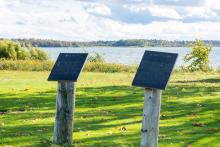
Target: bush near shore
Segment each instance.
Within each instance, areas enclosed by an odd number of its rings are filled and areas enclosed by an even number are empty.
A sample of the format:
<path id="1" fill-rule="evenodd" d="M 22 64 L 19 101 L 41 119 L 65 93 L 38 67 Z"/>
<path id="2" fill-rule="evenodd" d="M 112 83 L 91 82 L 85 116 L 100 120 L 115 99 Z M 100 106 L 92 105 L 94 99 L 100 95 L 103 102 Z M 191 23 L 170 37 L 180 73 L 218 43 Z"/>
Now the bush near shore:
<path id="1" fill-rule="evenodd" d="M 54 64 L 54 62 L 52 61 L 48 61 L 30 60 L 0 60 L 0 70 L 8 70 L 27 71 L 50 71 L 52 68 Z M 106 72 L 110 73 L 119 72 L 135 72 L 137 68 L 137 66 L 135 65 L 129 65 L 115 64 L 99 62 L 88 62 L 85 64 L 84 71 L 91 72 Z"/>
<path id="2" fill-rule="evenodd" d="M 28 60 L 0 60 L 0 70 L 8 70 L 27 71 L 51 71 L 52 68 L 54 64 L 54 61 L 50 61 Z M 104 72 L 108 73 L 121 72 L 126 72 L 131 73 L 136 72 L 138 65 L 129 65 L 117 64 L 98 62 L 87 62 L 84 67 L 83 71 L 92 72 Z M 192 71 L 185 67 L 182 66 L 175 69 L 174 68 L 174 72 L 192 72 Z M 205 71 L 207 72 L 216 71 L 213 69 L 208 70 L 210 71 Z M 220 72 L 220 67 L 215 70 L 219 72 Z"/>
<path id="3" fill-rule="evenodd" d="M 0 60 L 0 70 L 9 70 L 26 71 L 47 71 L 51 70 L 54 64 L 54 62 L 52 61 L 48 61 L 47 59 L 47 61 L 31 60 Z"/>
<path id="4" fill-rule="evenodd" d="M 110 63 L 94 62 L 88 62 L 85 66 L 84 71 L 93 72 L 104 72 L 108 73 L 121 72 L 135 72 L 137 68 L 137 66 L 135 65 L 131 65 L 115 64 Z"/>
<path id="5" fill-rule="evenodd" d="M 45 61 L 43 60 L 48 60 L 49 58 L 46 52 L 43 50 L 39 48 L 33 47 L 31 45 L 25 46 L 23 46 L 18 42 L 10 40 L 0 40 L 0 59 L 13 60 L 40 60 Z"/>

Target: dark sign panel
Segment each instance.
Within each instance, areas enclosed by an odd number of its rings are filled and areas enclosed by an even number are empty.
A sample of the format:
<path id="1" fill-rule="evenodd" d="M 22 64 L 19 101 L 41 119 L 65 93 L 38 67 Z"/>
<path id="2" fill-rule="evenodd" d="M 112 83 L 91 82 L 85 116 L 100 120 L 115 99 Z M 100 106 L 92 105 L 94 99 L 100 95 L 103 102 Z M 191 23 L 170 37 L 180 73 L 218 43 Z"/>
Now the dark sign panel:
<path id="1" fill-rule="evenodd" d="M 51 81 L 77 81 L 79 75 L 82 69 L 86 59 L 88 55 L 87 53 L 60 53 L 56 62 L 49 76 L 48 80 Z"/>
<path id="2" fill-rule="evenodd" d="M 144 55 L 139 66 L 136 74 L 133 81 L 132 85 L 135 86 L 143 87 L 148 88 L 162 89 L 164 90 L 165 89 L 172 71 L 176 61 L 178 54 L 172 53 L 159 52 L 151 51 L 145 51 Z"/>

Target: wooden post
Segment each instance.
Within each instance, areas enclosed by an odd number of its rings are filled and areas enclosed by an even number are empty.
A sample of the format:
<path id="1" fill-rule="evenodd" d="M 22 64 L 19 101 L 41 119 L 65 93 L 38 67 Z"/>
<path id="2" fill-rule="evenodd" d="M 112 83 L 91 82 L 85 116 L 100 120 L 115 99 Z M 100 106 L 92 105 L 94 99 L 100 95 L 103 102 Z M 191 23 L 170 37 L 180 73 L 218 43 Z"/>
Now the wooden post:
<path id="1" fill-rule="evenodd" d="M 149 89 L 145 88 L 144 97 L 144 102 L 143 115 L 141 135 L 141 142 L 140 147 L 157 147 L 158 143 L 159 122 L 160 112 L 160 106 L 161 94 L 161 90 L 155 89 Z"/>
<path id="2" fill-rule="evenodd" d="M 58 81 L 58 86 L 56 102 L 56 112 L 55 116 L 54 135 L 54 143 L 59 144 L 64 144 L 70 146 L 72 143 L 73 122 L 74 115 L 75 99 L 75 83 L 70 81 Z"/>

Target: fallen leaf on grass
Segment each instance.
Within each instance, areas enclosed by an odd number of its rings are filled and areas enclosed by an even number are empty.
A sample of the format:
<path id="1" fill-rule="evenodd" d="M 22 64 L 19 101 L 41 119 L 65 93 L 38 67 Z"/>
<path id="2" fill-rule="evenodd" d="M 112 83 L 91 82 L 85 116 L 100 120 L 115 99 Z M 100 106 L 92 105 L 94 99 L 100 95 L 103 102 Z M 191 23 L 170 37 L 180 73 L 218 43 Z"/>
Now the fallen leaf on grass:
<path id="1" fill-rule="evenodd" d="M 206 125 L 203 123 L 194 123 L 191 125 L 198 127 L 204 127 Z"/>
<path id="2" fill-rule="evenodd" d="M 103 111 L 102 110 L 101 115 L 104 116 L 108 115 L 109 111 Z"/>
<path id="3" fill-rule="evenodd" d="M 50 130 L 47 128 L 42 128 L 37 130 L 37 131 L 42 132 L 46 132 Z"/>
<path id="4" fill-rule="evenodd" d="M 24 90 L 24 91 L 28 91 L 30 89 L 27 88 L 25 89 Z"/>
<path id="5" fill-rule="evenodd" d="M 0 115 L 2 115 L 8 112 L 8 110 L 0 110 Z"/>
<path id="6" fill-rule="evenodd" d="M 196 112 L 191 112 L 193 113 L 190 115 L 195 116 L 198 114 Z"/>
<path id="7" fill-rule="evenodd" d="M 211 130 L 215 132 L 220 132 L 220 128 L 212 128 Z"/>
<path id="8" fill-rule="evenodd" d="M 0 112 L 0 115 L 2 115 L 6 113 L 7 112 Z"/>
<path id="9" fill-rule="evenodd" d="M 161 121 L 162 120 L 166 119 L 167 116 L 165 114 L 161 114 L 160 117 Z"/>
<path id="10" fill-rule="evenodd" d="M 32 134 L 25 132 L 24 132 L 18 132 L 17 131 L 16 136 L 28 136 Z"/>
<path id="11" fill-rule="evenodd" d="M 197 107 L 204 107 L 206 105 L 200 104 L 196 104 Z"/>
<path id="12" fill-rule="evenodd" d="M 25 108 L 21 107 L 16 110 L 22 112 L 25 111 Z"/>
<path id="13" fill-rule="evenodd" d="M 121 127 L 120 130 L 122 131 L 126 131 L 128 129 L 125 127 Z"/>

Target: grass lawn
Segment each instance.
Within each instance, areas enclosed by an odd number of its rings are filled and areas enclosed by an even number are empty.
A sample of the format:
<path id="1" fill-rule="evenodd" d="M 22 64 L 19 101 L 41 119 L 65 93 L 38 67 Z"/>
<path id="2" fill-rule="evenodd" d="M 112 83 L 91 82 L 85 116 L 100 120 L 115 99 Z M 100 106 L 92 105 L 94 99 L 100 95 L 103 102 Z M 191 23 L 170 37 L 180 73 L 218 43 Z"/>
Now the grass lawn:
<path id="1" fill-rule="evenodd" d="M 76 107 L 73 140 L 76 147 L 87 146 L 139 146 L 143 103 L 143 89 L 129 86 L 135 74 L 129 73 L 90 73 L 86 72 L 81 74 L 79 81 L 77 84 Z M 213 72 L 208 73 L 197 72 L 193 73 L 174 73 L 169 84 L 166 91 L 163 92 L 162 99 L 159 139 L 159 147 L 167 146 L 168 147 L 180 146 L 197 147 L 220 147 L 220 73 Z M 52 140 L 54 120 L 56 90 L 57 82 L 48 82 L 47 79 L 49 72 L 29 72 L 7 71 L 0 71 L 0 146 L 43 146 L 50 146 Z"/>

